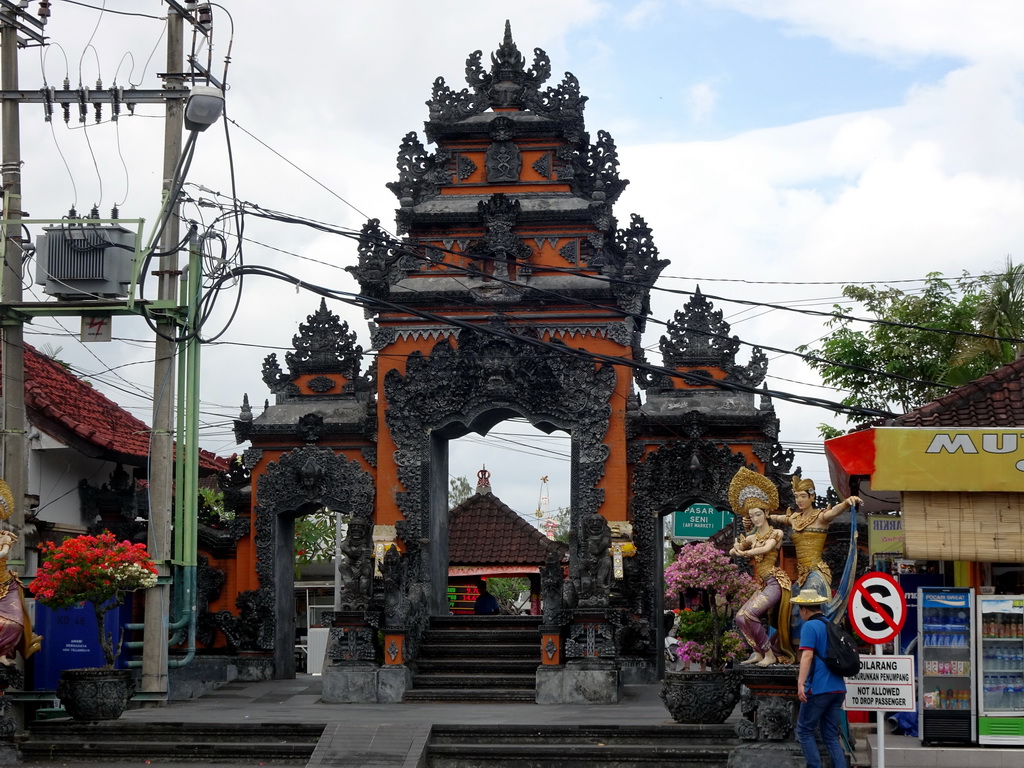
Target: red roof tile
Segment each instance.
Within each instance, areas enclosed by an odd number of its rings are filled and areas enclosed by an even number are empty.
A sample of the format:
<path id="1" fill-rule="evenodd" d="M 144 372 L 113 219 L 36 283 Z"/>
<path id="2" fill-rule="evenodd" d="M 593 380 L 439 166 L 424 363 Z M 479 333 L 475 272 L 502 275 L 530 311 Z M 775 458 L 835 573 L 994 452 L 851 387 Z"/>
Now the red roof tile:
<path id="1" fill-rule="evenodd" d="M 449 515 L 449 565 L 454 566 L 483 565 L 511 565 L 516 564 L 543 565 L 549 552 L 564 552 L 565 544 L 550 540 L 492 493 L 476 493 L 452 509 Z"/>
<path id="2" fill-rule="evenodd" d="M 893 420 L 893 425 L 916 427 L 941 427 L 958 426 L 993 427 L 1024 426 L 1024 358 L 1011 363 L 952 391 L 941 397 Z"/>
<path id="3" fill-rule="evenodd" d="M 31 346 L 25 345 L 25 400 L 31 422 L 57 439 L 64 439 L 73 434 L 111 454 L 113 460 L 146 459 L 149 453 L 150 441 L 150 427 L 119 406 L 97 390 L 75 376 L 57 362 L 39 353 Z M 225 471 L 228 466 L 228 461 L 206 450 L 200 450 L 200 469 L 207 471 Z"/>

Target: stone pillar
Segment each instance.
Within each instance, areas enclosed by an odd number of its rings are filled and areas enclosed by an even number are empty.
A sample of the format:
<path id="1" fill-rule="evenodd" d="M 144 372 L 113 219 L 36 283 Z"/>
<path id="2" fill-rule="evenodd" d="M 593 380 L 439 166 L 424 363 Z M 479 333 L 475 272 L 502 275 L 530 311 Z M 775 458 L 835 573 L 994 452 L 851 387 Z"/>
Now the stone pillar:
<path id="1" fill-rule="evenodd" d="M 12 686 L 23 689 L 24 684 L 22 671 L 13 665 L 0 665 L 0 764 L 21 764 L 21 756 L 15 737 L 18 730 L 18 724 L 13 712 L 11 701 L 3 695 L 7 688 Z"/>
<path id="2" fill-rule="evenodd" d="M 798 668 L 794 665 L 774 665 L 767 667 L 744 665 L 738 668 L 744 686 L 740 704 L 744 718 L 736 726 L 737 736 L 745 742 L 730 753 L 728 768 L 752 768 L 769 765 L 785 768 L 799 768 L 806 764 L 799 744 L 795 738 L 796 719 L 799 708 L 796 686 Z"/>
<path id="3" fill-rule="evenodd" d="M 578 610 L 573 611 L 573 619 L 568 628 L 568 637 L 562 646 L 561 656 L 565 661 L 564 666 L 542 663 L 537 672 L 537 704 L 615 704 L 621 699 L 622 683 L 617 663 L 613 628 L 604 610 Z M 558 642 L 552 633 L 543 640 L 545 647 L 549 639 L 554 643 Z M 548 655 L 542 649 L 542 656 Z"/>
<path id="4" fill-rule="evenodd" d="M 367 622 L 365 613 L 360 611 L 335 611 L 332 616 L 322 674 L 322 700 L 328 703 L 377 703 L 377 663 L 375 646 L 376 630 Z"/>

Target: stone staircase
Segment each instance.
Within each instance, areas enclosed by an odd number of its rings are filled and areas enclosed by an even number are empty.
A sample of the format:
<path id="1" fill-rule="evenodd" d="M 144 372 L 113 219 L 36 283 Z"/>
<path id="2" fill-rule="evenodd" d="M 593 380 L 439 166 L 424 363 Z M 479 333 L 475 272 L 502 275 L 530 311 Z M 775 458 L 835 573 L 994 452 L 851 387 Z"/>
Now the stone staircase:
<path id="1" fill-rule="evenodd" d="M 593 768 L 726 768 L 731 750 L 738 744 L 732 724 L 711 726 L 639 726 L 433 725 L 424 754 L 426 768 L 560 768 L 583 766 Z"/>
<path id="2" fill-rule="evenodd" d="M 536 670 L 540 663 L 540 616 L 447 616 L 432 618 L 430 626 L 420 644 L 418 658 L 412 664 L 412 687 L 404 694 L 404 701 L 460 701 L 533 702 L 536 695 Z"/>
<path id="3" fill-rule="evenodd" d="M 232 761 L 248 763 L 305 766 L 310 759 L 325 726 L 287 723 L 220 724 L 131 722 L 122 720 L 94 723 L 82 723 L 70 720 L 45 720 L 32 723 L 23 742 L 19 745 L 26 764 L 47 762 L 84 764 L 89 762 L 170 760 L 202 764 Z"/>

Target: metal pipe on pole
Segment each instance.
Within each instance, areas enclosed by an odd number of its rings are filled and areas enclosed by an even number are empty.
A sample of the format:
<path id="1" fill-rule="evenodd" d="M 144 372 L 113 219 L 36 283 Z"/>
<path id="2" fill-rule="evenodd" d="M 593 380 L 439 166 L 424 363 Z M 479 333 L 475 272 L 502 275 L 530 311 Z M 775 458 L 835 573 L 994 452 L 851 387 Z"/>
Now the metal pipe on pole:
<path id="1" fill-rule="evenodd" d="M 170 595 L 171 531 L 173 516 L 173 435 L 176 341 L 177 327 L 172 318 L 158 317 L 154 362 L 154 399 L 149 473 L 150 501 L 148 548 L 160 571 L 161 583 L 146 592 L 141 690 L 151 704 L 166 701 L 168 690 L 168 622 Z M 177 297 L 179 226 L 177 200 L 165 200 L 170 212 L 159 244 L 158 299 L 174 301 Z M 182 148 L 184 98 L 169 97 L 166 102 L 163 187 L 165 196 L 177 194 L 174 176 Z M 166 89 L 180 92 L 183 85 L 183 17 L 169 6 L 167 28 L 167 64 L 164 85 Z"/>

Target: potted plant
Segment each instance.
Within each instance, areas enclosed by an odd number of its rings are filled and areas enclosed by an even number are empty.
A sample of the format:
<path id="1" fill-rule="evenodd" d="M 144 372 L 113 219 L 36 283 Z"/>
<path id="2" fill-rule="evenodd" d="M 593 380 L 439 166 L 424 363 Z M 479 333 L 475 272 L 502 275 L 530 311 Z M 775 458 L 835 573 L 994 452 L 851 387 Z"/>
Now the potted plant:
<path id="1" fill-rule="evenodd" d="M 738 675 L 727 667 L 748 652 L 740 635 L 732 626 L 736 610 L 757 589 L 753 579 L 745 573 L 723 552 L 710 543 L 702 542 L 684 546 L 673 563 L 665 569 L 666 599 L 675 601 L 682 595 L 691 597 L 677 612 L 672 632 L 676 639 L 675 650 L 681 670 L 666 672 L 661 696 L 676 721 L 690 723 L 721 723 L 728 717 L 738 701 L 740 683 Z"/>
<path id="2" fill-rule="evenodd" d="M 116 639 L 104 626 L 106 613 L 124 604 L 125 593 L 154 586 L 157 580 L 157 570 L 144 545 L 117 541 L 113 533 L 107 532 L 97 536 L 85 535 L 67 539 L 58 546 L 48 543 L 39 546 L 45 559 L 30 587 L 38 602 L 53 609 L 66 609 L 90 601 L 95 612 L 99 642 L 106 662 L 103 668 L 65 670 L 58 685 L 57 695 L 71 716 L 80 720 L 117 719 L 126 707 L 135 687 L 130 670 L 115 670 L 114 663 L 121 650 L 122 632 Z"/>

